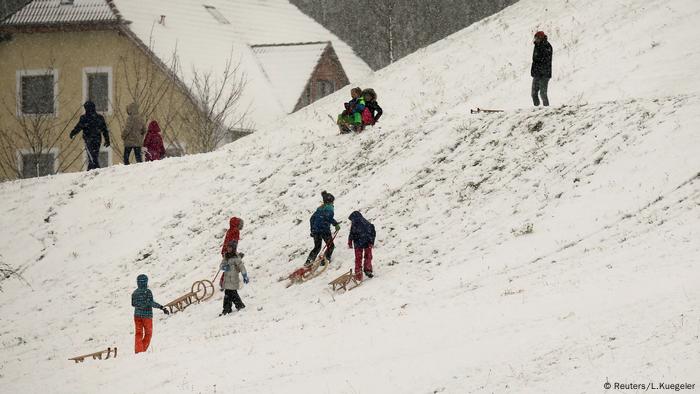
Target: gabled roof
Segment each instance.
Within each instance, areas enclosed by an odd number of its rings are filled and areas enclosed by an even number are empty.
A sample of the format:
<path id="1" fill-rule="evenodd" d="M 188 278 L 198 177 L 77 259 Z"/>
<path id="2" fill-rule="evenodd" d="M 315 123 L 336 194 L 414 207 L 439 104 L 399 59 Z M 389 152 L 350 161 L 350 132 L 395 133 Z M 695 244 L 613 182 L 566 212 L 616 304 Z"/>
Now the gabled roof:
<path id="1" fill-rule="evenodd" d="M 324 52 L 331 45 L 329 41 L 326 42 L 255 45 L 251 47 L 262 68 L 265 75 L 270 82 L 285 111 L 292 113 L 310 77 Z"/>
<path id="2" fill-rule="evenodd" d="M 60 0 L 35 0 L 30 2 L 0 24 L 7 26 L 45 25 L 92 23 L 119 22 L 119 17 L 110 5 L 108 0 L 74 0 L 73 4 L 67 5 L 62 5 Z"/>

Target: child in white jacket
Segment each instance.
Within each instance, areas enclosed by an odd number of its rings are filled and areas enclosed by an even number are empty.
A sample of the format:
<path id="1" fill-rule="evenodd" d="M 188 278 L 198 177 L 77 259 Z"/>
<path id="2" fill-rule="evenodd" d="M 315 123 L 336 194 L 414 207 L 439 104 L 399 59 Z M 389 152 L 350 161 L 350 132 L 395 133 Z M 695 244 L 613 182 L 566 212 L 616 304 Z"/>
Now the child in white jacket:
<path id="1" fill-rule="evenodd" d="M 232 304 L 235 305 L 236 310 L 241 310 L 245 307 L 237 291 L 241 288 L 239 274 L 242 274 L 244 284 L 249 284 L 249 279 L 244 265 L 242 260 L 244 253 L 226 253 L 223 259 L 220 267 L 223 272 L 223 287 L 225 294 L 223 304 L 223 310 L 220 316 L 226 315 L 232 312 Z"/>

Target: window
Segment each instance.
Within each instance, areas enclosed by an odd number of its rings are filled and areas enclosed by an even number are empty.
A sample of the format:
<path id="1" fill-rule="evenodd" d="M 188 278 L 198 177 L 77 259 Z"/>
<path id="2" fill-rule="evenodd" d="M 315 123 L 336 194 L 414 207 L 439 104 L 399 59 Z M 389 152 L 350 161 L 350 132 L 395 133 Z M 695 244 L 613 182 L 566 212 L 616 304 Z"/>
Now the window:
<path id="1" fill-rule="evenodd" d="M 335 90 L 335 85 L 334 81 L 324 80 L 317 80 L 316 83 L 317 90 L 317 94 L 316 99 L 319 99 L 328 95 L 334 92 Z"/>
<path id="2" fill-rule="evenodd" d="M 46 69 L 48 70 L 21 70 L 17 72 L 17 81 L 18 103 L 19 111 L 21 115 L 54 115 L 56 112 L 57 70 Z"/>
<path id="3" fill-rule="evenodd" d="M 111 147 L 101 147 L 99 153 L 98 157 L 98 161 L 100 168 L 105 168 L 111 166 L 113 163 L 113 152 Z M 85 169 L 87 167 L 89 159 L 88 158 L 88 154 L 87 150 L 84 150 Z"/>
<path id="4" fill-rule="evenodd" d="M 112 67 L 94 67 L 83 69 L 83 102 L 89 100 L 95 103 L 97 111 L 103 113 L 108 114 L 112 114 L 111 101 L 113 88 L 112 75 Z"/>
<path id="5" fill-rule="evenodd" d="M 22 150 L 18 152 L 19 169 L 22 178 L 29 178 L 55 174 L 58 169 L 58 148 L 53 148 L 47 152 L 39 153 L 33 152 L 29 150 Z"/>
<path id="6" fill-rule="evenodd" d="M 217 10 L 214 6 L 204 5 L 204 7 L 219 23 L 224 24 L 230 24 L 230 23 L 219 10 Z"/>
<path id="7" fill-rule="evenodd" d="M 165 157 L 179 157 L 184 156 L 184 148 L 185 147 L 180 144 L 176 145 L 169 145 L 166 149 L 165 153 Z"/>

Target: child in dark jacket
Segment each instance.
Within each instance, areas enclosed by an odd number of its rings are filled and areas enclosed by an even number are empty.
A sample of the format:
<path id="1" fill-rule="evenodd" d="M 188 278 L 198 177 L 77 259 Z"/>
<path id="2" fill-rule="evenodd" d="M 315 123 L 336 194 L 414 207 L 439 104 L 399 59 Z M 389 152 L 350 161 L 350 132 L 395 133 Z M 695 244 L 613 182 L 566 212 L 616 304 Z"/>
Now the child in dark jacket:
<path id="1" fill-rule="evenodd" d="M 330 228 L 331 223 L 337 232 L 340 227 L 338 223 L 334 218 L 334 196 L 326 191 L 321 192 L 323 203 L 310 218 L 310 235 L 314 240 L 314 247 L 310 253 L 305 264 L 307 266 L 311 266 L 321 249 L 321 242 L 324 241 L 326 245 L 325 261 L 321 261 L 321 266 L 330 261 L 334 249 L 333 238 Z"/>
<path id="2" fill-rule="evenodd" d="M 359 211 L 353 211 L 348 219 L 352 222 L 348 238 L 348 248 L 355 248 L 355 278 L 358 282 L 363 280 L 363 271 L 369 278 L 373 278 L 372 259 L 372 250 L 375 240 L 376 234 L 374 225 L 365 219 Z M 364 265 L 363 262 L 363 254 L 364 256 Z"/>
<path id="3" fill-rule="evenodd" d="M 135 308 L 134 317 L 136 331 L 135 336 L 135 353 L 144 352 L 148 349 L 152 335 L 152 308 L 156 308 L 162 310 L 166 315 L 170 312 L 164 307 L 153 300 L 153 296 L 151 291 L 148 287 L 148 278 L 144 273 L 137 276 L 137 288 L 132 294 L 132 306 Z"/>
<path id="4" fill-rule="evenodd" d="M 337 123 L 341 133 L 348 133 L 352 131 L 360 131 L 362 127 L 362 113 L 365 108 L 365 103 L 361 88 L 357 87 L 350 90 L 352 99 L 348 102 L 344 104 L 345 110 L 338 116 Z"/>
<path id="5" fill-rule="evenodd" d="M 377 93 L 371 88 L 363 90 L 362 95 L 364 99 L 366 107 L 367 117 L 363 112 L 363 125 L 372 125 L 376 124 L 379 120 L 383 113 L 382 109 L 379 105 L 377 101 Z"/>

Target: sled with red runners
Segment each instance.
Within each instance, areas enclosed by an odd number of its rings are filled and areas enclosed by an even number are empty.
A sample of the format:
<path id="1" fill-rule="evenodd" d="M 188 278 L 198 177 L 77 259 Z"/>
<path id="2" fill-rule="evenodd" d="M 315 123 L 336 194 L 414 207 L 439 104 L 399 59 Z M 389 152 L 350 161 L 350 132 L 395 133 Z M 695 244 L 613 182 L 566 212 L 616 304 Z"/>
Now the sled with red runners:
<path id="1" fill-rule="evenodd" d="M 321 250 L 315 260 L 309 265 L 305 264 L 301 267 L 297 269 L 287 276 L 278 278 L 278 281 L 281 282 L 285 280 L 290 280 L 285 286 L 288 288 L 295 284 L 303 283 L 320 275 L 328 269 L 330 262 L 326 259 L 325 255 L 328 245 L 326 244 Z M 335 231 L 331 240 L 332 243 L 339 231 Z"/>

